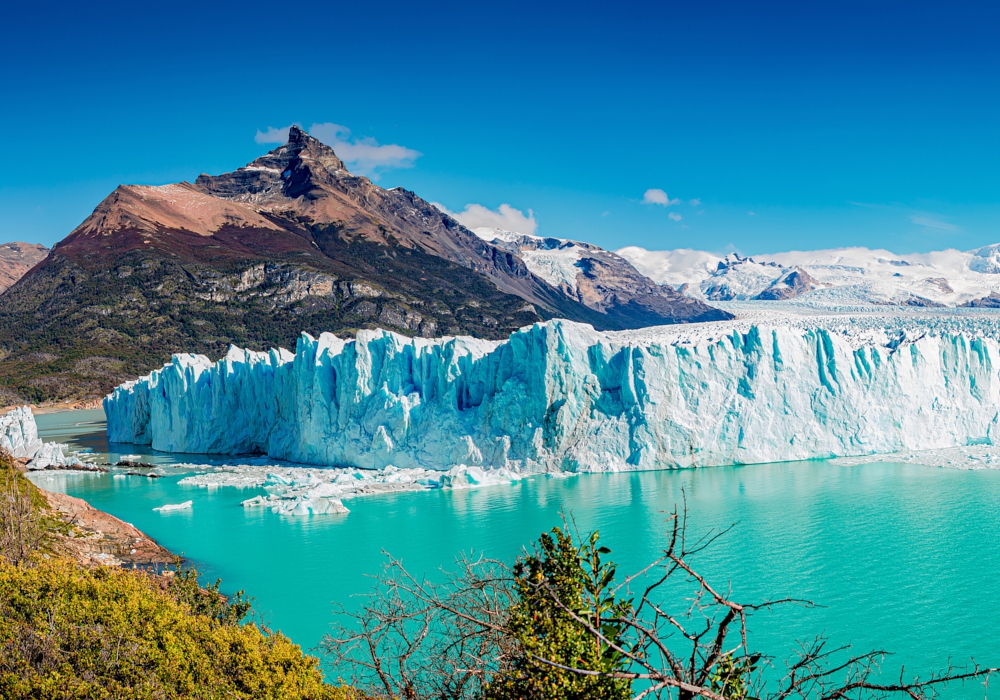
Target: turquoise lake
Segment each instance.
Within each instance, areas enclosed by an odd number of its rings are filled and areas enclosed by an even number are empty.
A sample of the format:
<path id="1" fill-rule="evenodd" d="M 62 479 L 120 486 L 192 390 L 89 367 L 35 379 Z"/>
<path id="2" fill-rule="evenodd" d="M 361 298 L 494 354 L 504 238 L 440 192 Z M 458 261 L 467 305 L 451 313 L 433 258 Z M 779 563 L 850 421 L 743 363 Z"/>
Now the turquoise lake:
<path id="1" fill-rule="evenodd" d="M 282 516 L 263 509 L 243 509 L 240 502 L 264 490 L 178 486 L 179 476 L 155 479 L 43 472 L 32 477 L 40 486 L 76 496 L 140 528 L 165 546 L 193 561 L 212 580 L 221 576 L 226 592 L 244 588 L 253 596 L 264 619 L 307 649 L 314 647 L 329 627 L 334 601 L 352 606 L 384 562 L 383 549 L 402 559 L 411 573 L 433 573 L 466 550 L 510 561 L 542 532 L 559 523 L 560 510 L 571 512 L 582 530 L 599 529 L 621 572 L 630 572 L 653 559 L 664 544 L 664 515 L 687 495 L 692 535 L 735 524 L 734 530 L 694 561 L 711 582 L 723 587 L 731 581 L 735 601 L 746 602 L 785 596 L 809 599 L 823 607 L 808 609 L 788 607 L 755 617 L 751 627 L 757 648 L 784 658 L 798 640 L 824 633 L 836 644 L 852 643 L 856 652 L 882 647 L 893 652 L 884 668 L 923 674 L 973 657 L 983 665 L 1000 666 L 1000 611 L 988 604 L 1000 596 L 1000 471 L 974 471 L 885 463 L 846 467 L 818 461 L 740 467 L 578 476 L 564 479 L 534 478 L 511 485 L 470 490 L 413 492 L 351 499 L 347 515 Z M 36 418 L 43 438 L 108 453 L 101 410 L 40 415 Z M 165 455 L 142 447 L 111 445 L 111 460 L 130 453 L 163 463 L 205 461 L 188 455 Z M 983 697 L 981 686 L 949 687 L 945 697 Z M 154 506 L 192 500 L 192 509 L 160 514 Z"/>

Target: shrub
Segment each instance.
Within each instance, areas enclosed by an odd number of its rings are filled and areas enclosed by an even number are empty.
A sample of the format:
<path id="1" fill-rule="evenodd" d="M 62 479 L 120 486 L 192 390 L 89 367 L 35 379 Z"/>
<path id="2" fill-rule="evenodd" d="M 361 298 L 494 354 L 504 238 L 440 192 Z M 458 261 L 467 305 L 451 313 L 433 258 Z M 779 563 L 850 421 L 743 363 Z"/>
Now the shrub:
<path id="1" fill-rule="evenodd" d="M 86 569 L 63 559 L 37 560 L 33 566 L 0 564 L 0 697 L 40 698 L 291 698 L 312 699 L 344 697 L 343 692 L 325 684 L 316 659 L 306 656 L 281 633 L 268 634 L 252 624 L 241 626 L 220 621 L 217 616 L 194 613 L 189 604 L 176 599 L 152 577 L 143 573 L 103 567 Z"/>
<path id="2" fill-rule="evenodd" d="M 485 696 L 491 700 L 525 699 L 582 700 L 587 698 L 622 699 L 631 698 L 631 681 L 607 676 L 590 676 L 563 670 L 560 666 L 609 674 L 629 671 L 629 660 L 616 648 L 625 645 L 622 621 L 632 610 L 632 601 L 617 599 L 613 589 L 616 567 L 601 560 L 611 550 L 599 545 L 599 534 L 595 531 L 579 546 L 566 526 L 541 535 L 533 553 L 519 559 L 513 569 L 516 601 L 510 610 L 509 630 L 521 647 L 510 667 L 487 688 Z M 588 632 L 583 623 L 601 631 L 604 641 Z"/>

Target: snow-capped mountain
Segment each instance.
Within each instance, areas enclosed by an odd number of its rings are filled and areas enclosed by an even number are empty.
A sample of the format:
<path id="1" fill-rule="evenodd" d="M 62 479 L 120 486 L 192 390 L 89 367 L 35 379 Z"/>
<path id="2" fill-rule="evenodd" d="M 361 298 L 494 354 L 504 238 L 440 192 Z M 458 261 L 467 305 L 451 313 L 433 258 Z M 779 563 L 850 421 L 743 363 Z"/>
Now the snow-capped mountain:
<path id="1" fill-rule="evenodd" d="M 670 322 L 697 322 L 727 319 L 728 315 L 674 289 L 668 285 L 660 285 L 641 273 L 623 257 L 592 244 L 565 239 L 522 234 L 498 228 L 479 227 L 473 233 L 494 246 L 520 257 L 529 271 L 559 290 L 570 299 L 613 320 L 642 319 L 642 325 L 659 325 Z"/>
<path id="2" fill-rule="evenodd" d="M 637 247 L 626 247 L 616 252 L 641 272 L 660 284 L 669 285 L 694 298 L 709 300 L 769 300 L 794 298 L 822 304 L 893 304 L 913 306 L 991 306 L 992 294 L 1000 294 L 1000 243 L 969 251 L 947 250 L 901 255 L 878 249 L 850 248 L 809 251 L 794 251 L 745 257 L 733 254 L 722 257 L 705 252 L 682 249 L 670 251 L 651 251 Z"/>

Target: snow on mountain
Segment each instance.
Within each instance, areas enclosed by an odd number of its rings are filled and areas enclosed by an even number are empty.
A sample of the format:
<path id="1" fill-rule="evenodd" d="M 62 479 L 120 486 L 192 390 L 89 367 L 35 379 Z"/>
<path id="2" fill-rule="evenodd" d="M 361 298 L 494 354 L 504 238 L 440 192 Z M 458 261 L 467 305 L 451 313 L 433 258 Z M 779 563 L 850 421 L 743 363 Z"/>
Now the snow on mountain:
<path id="1" fill-rule="evenodd" d="M 216 364 L 201 356 L 181 355 L 147 377 L 121 385 L 105 399 L 109 441 L 148 444 L 159 450 L 201 453 L 256 453 L 303 463 L 362 468 L 452 469 L 459 466 L 506 469 L 512 473 L 606 471 L 752 463 L 943 448 L 1000 441 L 1000 341 L 1000 325 L 990 312 L 950 309 L 889 317 L 884 314 L 768 315 L 771 306 L 757 303 L 757 318 L 607 333 L 567 321 L 542 322 L 513 333 L 507 341 L 408 338 L 384 331 L 359 331 L 355 340 L 302 334 L 294 355 L 284 350 L 262 353 L 233 349 Z"/>
<path id="2" fill-rule="evenodd" d="M 625 258 L 592 244 L 565 239 L 522 234 L 497 228 L 481 227 L 474 230 L 475 234 L 496 247 L 518 256 L 532 273 L 558 289 L 567 297 L 609 317 L 627 319 L 632 322 L 618 327 L 632 327 L 639 318 L 649 326 L 675 322 L 694 322 L 725 319 L 725 314 L 675 290 L 668 285 L 660 285 L 642 274 Z"/>
<path id="3" fill-rule="evenodd" d="M 751 258 L 730 255 L 722 259 L 695 250 L 650 251 L 637 247 L 623 248 L 617 252 L 658 283 L 676 286 L 686 283 L 685 293 L 696 298 L 717 300 L 758 298 L 786 269 L 799 269 L 815 281 L 814 288 L 799 290 L 815 303 L 845 304 L 962 305 L 1000 291 L 1000 243 L 967 252 L 952 249 L 926 253 L 898 255 L 885 250 L 850 248 L 756 255 Z M 713 258 L 718 261 L 713 269 L 705 271 Z"/>
<path id="4" fill-rule="evenodd" d="M 576 266 L 587 248 L 567 239 L 547 238 L 507 231 L 499 228 L 480 227 L 473 230 L 480 238 L 492 243 L 497 242 L 513 244 L 518 254 L 524 261 L 530 271 L 557 288 L 564 284 L 575 292 L 577 288 L 577 276 L 581 270 Z M 530 241 L 530 245 L 522 244 Z"/>

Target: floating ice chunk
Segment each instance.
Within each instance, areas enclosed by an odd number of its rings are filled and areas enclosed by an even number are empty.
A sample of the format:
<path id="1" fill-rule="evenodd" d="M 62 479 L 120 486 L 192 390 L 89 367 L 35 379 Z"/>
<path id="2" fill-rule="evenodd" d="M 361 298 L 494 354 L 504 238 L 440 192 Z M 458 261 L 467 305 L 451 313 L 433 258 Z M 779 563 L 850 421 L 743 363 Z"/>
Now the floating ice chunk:
<path id="1" fill-rule="evenodd" d="M 165 512 L 188 509 L 191 509 L 193 505 L 193 501 L 189 500 L 179 504 L 166 504 L 152 509 L 155 511 Z"/>
<path id="2" fill-rule="evenodd" d="M 439 483 L 442 488 L 464 489 L 503 484 L 509 484 L 521 478 L 521 474 L 516 474 L 506 469 L 486 470 L 480 467 L 460 465 L 441 475 Z"/>
<path id="3" fill-rule="evenodd" d="M 65 454 L 65 450 L 70 449 L 65 445 L 54 443 L 44 443 L 35 453 L 33 458 L 28 464 L 28 469 L 35 470 L 39 470 L 54 466 L 63 467 L 84 466 L 84 463 L 75 456 Z"/>

